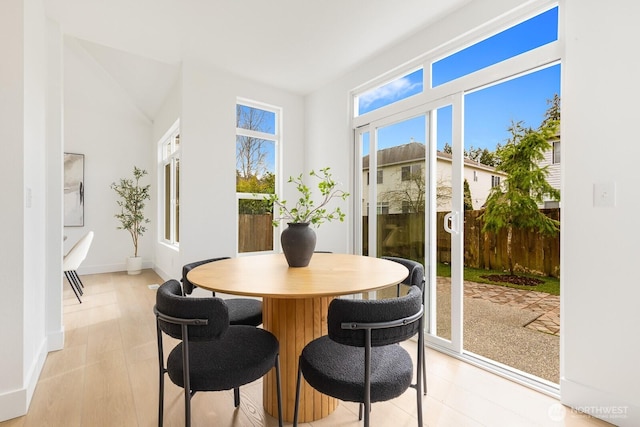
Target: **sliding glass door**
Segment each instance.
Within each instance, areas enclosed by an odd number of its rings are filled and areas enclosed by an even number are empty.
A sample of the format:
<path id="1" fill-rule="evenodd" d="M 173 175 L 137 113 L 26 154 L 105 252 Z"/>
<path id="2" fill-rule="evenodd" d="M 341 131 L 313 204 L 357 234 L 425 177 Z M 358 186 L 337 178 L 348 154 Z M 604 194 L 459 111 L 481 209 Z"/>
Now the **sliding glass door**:
<path id="1" fill-rule="evenodd" d="M 461 243 L 459 230 L 462 201 L 462 174 L 458 172 L 454 162 L 462 163 L 461 134 L 462 97 L 452 97 L 362 126 L 355 132 L 360 161 L 358 178 L 360 185 L 361 202 L 359 206 L 361 221 L 356 245 L 362 254 L 376 257 L 391 256 L 415 260 L 425 265 L 429 319 L 429 337 L 434 344 L 455 351 L 461 351 L 462 269 Z M 394 297 L 395 287 L 369 296 L 377 298 Z M 451 152 L 451 147 L 460 152 Z"/>

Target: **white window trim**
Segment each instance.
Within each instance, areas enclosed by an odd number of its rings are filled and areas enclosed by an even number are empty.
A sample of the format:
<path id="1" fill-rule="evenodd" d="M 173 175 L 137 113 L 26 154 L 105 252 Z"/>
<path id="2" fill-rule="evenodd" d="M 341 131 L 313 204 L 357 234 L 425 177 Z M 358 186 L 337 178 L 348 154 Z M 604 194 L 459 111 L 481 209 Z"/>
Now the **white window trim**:
<path id="1" fill-rule="evenodd" d="M 247 136 L 272 141 L 274 142 L 274 151 L 275 194 L 279 194 L 283 188 L 282 167 L 282 124 L 283 108 L 277 106 L 253 100 L 247 98 L 237 97 L 235 106 L 240 105 L 267 111 L 275 114 L 275 126 L 274 133 L 268 133 L 242 128 L 236 127 L 236 136 Z M 279 233 L 274 231 L 273 251 L 246 252 L 239 252 L 238 241 L 239 230 L 238 219 L 239 213 L 238 209 L 239 201 L 243 199 L 261 200 L 264 196 L 262 194 L 244 193 L 235 192 L 236 196 L 235 210 L 236 246 L 236 256 L 248 256 L 260 254 L 275 253 L 280 252 L 280 246 Z"/>
<path id="2" fill-rule="evenodd" d="M 180 184 L 176 182 L 175 161 L 180 160 L 181 154 L 182 140 L 179 147 L 166 158 L 165 149 L 167 143 L 171 143 L 172 139 L 180 133 L 180 120 L 178 119 L 169 129 L 158 142 L 159 158 L 158 189 L 159 187 L 158 196 L 159 201 L 158 206 L 158 214 L 160 227 L 158 227 L 158 241 L 170 247 L 178 249 L 180 243 L 175 241 L 176 232 L 175 227 L 175 220 L 170 217 L 170 239 L 165 239 L 165 224 L 167 220 L 165 212 L 166 199 L 165 188 L 165 166 L 171 163 L 172 175 L 172 182 L 170 183 L 171 191 L 171 206 L 170 208 L 171 216 L 175 215 L 177 202 L 175 194 L 176 186 Z"/>

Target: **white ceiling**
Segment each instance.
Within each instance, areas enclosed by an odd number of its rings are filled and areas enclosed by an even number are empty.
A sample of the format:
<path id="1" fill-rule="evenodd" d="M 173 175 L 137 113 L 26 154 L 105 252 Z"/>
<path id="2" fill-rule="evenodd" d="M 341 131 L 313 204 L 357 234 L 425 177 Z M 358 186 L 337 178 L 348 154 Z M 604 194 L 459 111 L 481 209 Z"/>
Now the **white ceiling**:
<path id="1" fill-rule="evenodd" d="M 471 0 L 180 0 L 44 0 L 48 15 L 60 24 L 63 32 L 82 40 L 82 45 L 133 97 L 141 110 L 152 118 L 162 100 L 158 88 L 150 89 L 151 82 L 170 87 L 168 83 L 159 83 L 177 76 L 178 65 L 183 58 L 198 58 L 224 70 L 300 94 L 306 94 L 334 79 L 369 57 L 439 19 Z M 158 79 L 141 76 L 141 71 L 149 72 L 154 63 L 158 66 Z"/>

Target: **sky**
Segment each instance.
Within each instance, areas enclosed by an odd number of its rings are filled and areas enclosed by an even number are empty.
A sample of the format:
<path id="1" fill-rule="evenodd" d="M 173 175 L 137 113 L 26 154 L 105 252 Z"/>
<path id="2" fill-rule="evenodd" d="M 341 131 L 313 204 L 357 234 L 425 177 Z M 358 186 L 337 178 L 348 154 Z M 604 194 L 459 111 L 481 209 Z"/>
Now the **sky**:
<path id="1" fill-rule="evenodd" d="M 474 147 L 495 150 L 497 144 L 504 144 L 509 137 L 508 127 L 514 122 L 522 121 L 525 127 L 538 128 L 549 106 L 548 102 L 556 94 L 560 95 L 560 65 L 556 64 L 519 77 L 470 92 L 464 95 L 464 130 L 465 150 Z M 435 87 L 488 66 L 556 40 L 558 32 L 558 9 L 556 7 L 433 63 L 431 85 Z M 358 99 L 359 114 L 363 114 L 424 91 L 423 70 L 418 69 L 398 79 L 360 95 Z M 413 141 L 424 143 L 426 139 L 425 132 L 425 116 L 386 126 L 378 131 L 378 148 L 383 149 L 387 147 L 400 145 Z M 444 107 L 438 111 L 437 136 L 437 146 L 440 151 L 446 143 L 451 144 L 451 107 Z M 240 109 L 244 114 L 253 109 L 265 114 L 260 130 L 267 133 L 273 133 L 275 129 L 275 114 L 261 110 L 244 106 Z M 273 148 L 268 148 L 267 165 L 269 170 L 273 170 L 274 164 Z M 368 135 L 363 144 L 364 155 L 368 154 Z"/>
<path id="2" fill-rule="evenodd" d="M 547 101 L 560 94 L 560 65 L 557 64 L 526 75 L 472 92 L 465 95 L 465 123 L 464 127 L 465 149 L 472 147 L 494 150 L 497 143 L 504 144 L 509 136 L 507 129 L 512 122 L 522 121 L 525 127 L 538 128 L 549 105 Z M 557 7 L 438 61 L 432 65 L 432 83 L 434 87 L 550 42 L 557 39 L 558 22 Z M 423 70 L 418 70 L 388 84 L 365 93 L 358 100 L 361 114 L 421 92 L 423 88 Z M 425 142 L 425 119 L 420 117 L 380 129 L 378 135 L 378 149 L 407 143 L 411 140 Z M 442 149 L 445 143 L 451 143 L 451 108 L 445 108 L 438 112 L 438 149 Z"/>

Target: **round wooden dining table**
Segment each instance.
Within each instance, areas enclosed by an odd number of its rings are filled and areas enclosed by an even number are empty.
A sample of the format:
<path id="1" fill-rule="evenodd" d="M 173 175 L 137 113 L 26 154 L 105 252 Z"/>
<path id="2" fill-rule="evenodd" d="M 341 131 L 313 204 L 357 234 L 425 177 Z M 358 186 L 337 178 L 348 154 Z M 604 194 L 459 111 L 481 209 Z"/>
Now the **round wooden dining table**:
<path id="1" fill-rule="evenodd" d="M 226 294 L 261 297 L 263 302 L 263 327 L 274 334 L 280 342 L 280 354 L 283 416 L 286 421 L 292 421 L 295 401 L 298 357 L 305 345 L 314 339 L 327 334 L 326 317 L 329 303 L 334 297 L 377 290 L 398 284 L 408 276 L 408 269 L 399 263 L 378 258 L 348 254 L 314 253 L 307 267 L 294 268 L 289 267 L 283 254 L 269 254 L 232 258 L 204 264 L 195 268 L 188 273 L 188 279 L 199 287 Z M 300 398 L 299 422 L 308 422 L 322 418 L 333 412 L 337 406 L 338 401 L 313 389 L 303 381 Z M 263 405 L 268 414 L 277 417 L 278 411 L 275 375 L 272 370 L 263 380 Z"/>

